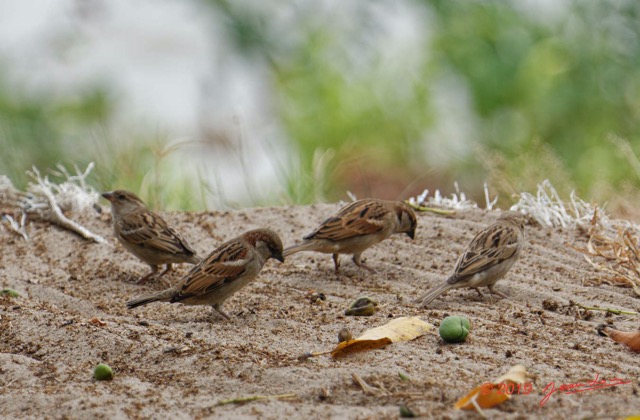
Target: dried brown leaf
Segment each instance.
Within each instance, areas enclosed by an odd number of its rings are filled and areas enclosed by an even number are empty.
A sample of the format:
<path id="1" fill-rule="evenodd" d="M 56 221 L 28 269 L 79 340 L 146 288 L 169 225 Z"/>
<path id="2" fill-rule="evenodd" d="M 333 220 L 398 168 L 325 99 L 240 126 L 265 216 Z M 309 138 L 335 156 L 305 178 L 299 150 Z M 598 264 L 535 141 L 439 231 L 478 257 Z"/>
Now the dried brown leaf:
<path id="1" fill-rule="evenodd" d="M 479 410 L 483 408 L 490 408 L 502 403 L 511 397 L 510 393 L 501 389 L 501 384 L 507 390 L 506 384 L 522 385 L 528 383 L 531 376 L 523 365 L 515 365 L 505 374 L 493 381 L 484 383 L 474 388 L 466 395 L 456 402 L 454 406 L 455 409 Z"/>
<path id="2" fill-rule="evenodd" d="M 633 351 L 640 352 L 640 331 L 630 332 L 621 331 L 606 327 L 602 331 L 608 336 L 616 342 L 621 343 L 625 345 Z"/>

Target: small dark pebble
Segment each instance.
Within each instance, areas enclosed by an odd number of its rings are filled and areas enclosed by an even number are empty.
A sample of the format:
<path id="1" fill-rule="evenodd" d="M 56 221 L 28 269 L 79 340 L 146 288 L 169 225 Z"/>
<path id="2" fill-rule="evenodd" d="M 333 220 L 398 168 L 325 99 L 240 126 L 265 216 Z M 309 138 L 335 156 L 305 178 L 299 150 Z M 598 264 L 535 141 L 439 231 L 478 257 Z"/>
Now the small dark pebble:
<path id="1" fill-rule="evenodd" d="M 326 295 L 323 293 L 315 293 L 309 297 L 309 300 L 311 304 L 314 304 L 320 301 L 325 301 L 326 299 Z"/>
<path id="2" fill-rule="evenodd" d="M 603 336 L 608 336 L 604 333 L 603 329 L 609 327 L 608 325 L 604 324 L 600 324 L 596 329 L 598 335 Z"/>
<path id="3" fill-rule="evenodd" d="M 314 356 L 309 352 L 303 354 L 299 356 L 298 356 L 297 360 L 301 362 L 305 361 L 311 357 Z"/>
<path id="4" fill-rule="evenodd" d="M 350 316 L 371 316 L 376 312 L 377 308 L 378 302 L 368 297 L 362 297 L 354 301 L 345 312 L 345 315 Z"/>
<path id="5" fill-rule="evenodd" d="M 138 321 L 138 323 L 139 325 L 147 327 L 150 326 L 149 322 L 144 320 L 140 320 L 142 321 Z"/>
<path id="6" fill-rule="evenodd" d="M 339 344 L 341 342 L 352 340 L 353 338 L 352 334 L 349 329 L 345 328 L 343 328 L 339 331 L 338 336 L 338 340 Z"/>

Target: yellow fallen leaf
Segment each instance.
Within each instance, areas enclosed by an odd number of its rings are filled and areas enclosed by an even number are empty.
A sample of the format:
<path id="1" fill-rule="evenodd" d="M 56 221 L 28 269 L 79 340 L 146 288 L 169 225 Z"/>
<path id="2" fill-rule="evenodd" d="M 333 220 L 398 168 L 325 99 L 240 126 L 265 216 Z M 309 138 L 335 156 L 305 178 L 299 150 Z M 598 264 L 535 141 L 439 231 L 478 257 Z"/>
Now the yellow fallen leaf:
<path id="1" fill-rule="evenodd" d="M 418 317 L 399 317 L 391 321 L 384 325 L 367 330 L 362 335 L 357 338 L 357 340 L 373 340 L 383 338 L 388 338 L 393 342 L 410 341 L 422 335 L 434 327 L 433 325 L 425 322 Z"/>
<path id="2" fill-rule="evenodd" d="M 435 326 L 423 321 L 418 317 L 399 317 L 382 326 L 373 328 L 366 331 L 360 336 L 355 339 L 339 343 L 337 347 L 331 351 L 332 358 L 337 358 L 341 356 L 355 352 L 374 349 L 382 347 L 393 342 L 408 341 L 412 340 L 424 334 Z"/>
<path id="3" fill-rule="evenodd" d="M 523 387 L 521 385 L 529 383 L 529 375 L 524 365 L 515 365 L 506 374 L 501 376 L 492 382 L 486 382 L 476 387 L 465 396 L 456 402 L 454 409 L 465 409 L 469 410 L 474 409 L 481 411 L 480 408 L 490 408 L 502 403 L 510 398 L 512 394 L 527 394 L 531 392 L 531 388 Z"/>
<path id="4" fill-rule="evenodd" d="M 499 384 L 506 381 L 512 382 L 518 384 L 523 384 L 528 382 L 529 374 L 526 369 L 524 365 L 514 365 L 508 372 L 497 379 L 492 383 Z"/>
<path id="5" fill-rule="evenodd" d="M 356 352 L 375 349 L 383 347 L 388 344 L 392 342 L 389 338 L 383 338 L 376 340 L 362 340 L 358 338 L 356 339 L 350 340 L 339 343 L 337 347 L 331 351 L 331 356 L 335 358 Z"/>

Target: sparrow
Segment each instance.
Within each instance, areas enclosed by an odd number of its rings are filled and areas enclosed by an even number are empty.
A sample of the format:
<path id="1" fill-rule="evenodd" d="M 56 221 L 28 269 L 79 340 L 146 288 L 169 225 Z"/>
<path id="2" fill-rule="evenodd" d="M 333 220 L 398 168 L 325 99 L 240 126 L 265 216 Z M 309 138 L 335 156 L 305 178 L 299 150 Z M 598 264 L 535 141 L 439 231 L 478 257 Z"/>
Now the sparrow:
<path id="1" fill-rule="evenodd" d="M 311 233 L 303 238 L 303 242 L 285 249 L 284 253 L 285 257 L 301 251 L 312 251 L 332 254 L 336 273 L 340 272 L 338 254 L 352 254 L 354 263 L 358 266 L 372 272 L 376 271 L 361 262 L 361 255 L 363 251 L 397 233 L 405 233 L 414 240 L 417 221 L 415 214 L 411 207 L 400 201 L 387 201 L 375 199 L 363 199 L 351 203 L 340 209 L 337 214 L 325 220 Z"/>
<path id="2" fill-rule="evenodd" d="M 120 190 L 102 193 L 102 197 L 110 201 L 114 231 L 117 239 L 127 250 L 151 267 L 152 271 L 139 280 L 137 284 L 143 284 L 156 274 L 159 265 L 166 265 L 165 269 L 158 277 L 162 276 L 172 270 L 172 263 L 185 263 L 197 264 L 201 260 L 188 243 L 157 214 L 148 209 L 141 199 L 132 192 Z"/>
<path id="3" fill-rule="evenodd" d="M 506 298 L 505 294 L 494 289 L 494 285 L 508 272 L 519 256 L 524 243 L 524 227 L 526 220 L 526 216 L 520 213 L 512 211 L 506 211 L 501 214 L 497 221 L 477 234 L 457 261 L 454 272 L 446 281 L 430 290 L 414 301 L 422 307 L 425 307 L 440 295 L 451 289 L 465 287 L 474 288 L 482 298 L 483 294 L 478 288 L 486 285 L 491 293 Z"/>
<path id="4" fill-rule="evenodd" d="M 269 229 L 255 229 L 247 232 L 223 244 L 212 252 L 198 264 L 176 285 L 158 293 L 134 299 L 125 304 L 130 309 L 156 301 L 174 303 L 178 302 L 187 305 L 210 305 L 227 320 L 231 318 L 221 309 L 224 301 L 255 278 L 261 270 L 266 261 L 271 257 L 284 262 L 282 241 L 276 233 Z"/>

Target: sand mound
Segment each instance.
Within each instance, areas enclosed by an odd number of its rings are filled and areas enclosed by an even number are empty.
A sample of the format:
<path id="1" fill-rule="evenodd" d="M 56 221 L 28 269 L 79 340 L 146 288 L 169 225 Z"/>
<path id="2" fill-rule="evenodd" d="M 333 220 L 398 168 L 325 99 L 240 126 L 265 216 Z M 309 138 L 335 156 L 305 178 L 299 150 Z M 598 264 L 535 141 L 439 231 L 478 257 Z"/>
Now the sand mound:
<path id="1" fill-rule="evenodd" d="M 583 246 L 586 238 L 573 230 L 550 230 L 536 226 L 527 226 L 527 244 L 521 259 L 496 288 L 509 295 L 510 299 L 480 299 L 473 290 L 455 290 L 434 302 L 429 310 L 415 308 L 410 302 L 416 295 L 449 275 L 458 256 L 475 233 L 494 220 L 496 214 L 473 210 L 449 218 L 421 213 L 416 241 L 397 236 L 364 253 L 365 258 L 378 272 L 371 275 L 344 259 L 342 276 L 335 276 L 330 255 L 299 253 L 283 264 L 270 260 L 258 279 L 229 300 L 224 308 L 234 318 L 232 323 L 215 316 L 211 308 L 156 304 L 128 311 L 124 304 L 129 298 L 163 288 L 158 281 L 140 287 L 134 281 L 149 270 L 113 240 L 109 213 L 81 220 L 88 228 L 110 240 L 110 244 L 91 243 L 46 223 L 29 224 L 29 243 L 6 229 L 0 231 L 0 286 L 14 288 L 22 297 L 0 299 L 0 416 L 7 418 L 171 417 L 360 418 L 396 417 L 401 402 L 423 415 L 458 418 L 468 414 L 453 409 L 454 403 L 476 385 L 504 374 L 514 364 L 524 364 L 535 376 L 532 394 L 520 395 L 485 413 L 513 418 L 527 416 L 558 418 L 622 415 L 640 412 L 638 355 L 596 333 L 597 325 L 608 322 L 625 331 L 638 329 L 638 317 L 593 312 L 586 320 L 567 306 L 571 301 L 590 306 L 640 310 L 640 302 L 631 289 L 606 285 L 590 286 L 589 280 L 599 276 L 580 254 L 565 245 L 565 241 Z M 168 221 L 178 229 L 203 256 L 223 241 L 252 228 L 269 227 L 280 233 L 286 245 L 295 242 L 336 209 L 338 205 L 316 205 L 308 207 L 261 208 L 227 212 L 165 214 Z M 399 316 L 417 316 L 436 325 L 448 314 L 467 315 L 473 327 L 468 341 L 460 345 L 445 345 L 434 331 L 416 340 L 335 360 L 325 355 L 300 362 L 295 357 L 306 352 L 332 349 L 340 328 L 347 327 L 355 334 Z M 568 395 L 556 392 L 542 408 L 539 404 L 546 385 L 593 381 L 597 374 L 600 379 L 622 378 L 633 383 Z M 371 317 L 344 317 L 348 303 L 365 294 L 380 302 L 379 311 Z M 238 405 L 216 406 L 220 400 L 237 397 L 296 393 L 294 399 L 259 401 Z M 114 381 L 92 382 L 92 368 L 103 361 L 116 371 Z M 365 393 L 352 379 L 353 372 L 381 391 L 374 395 Z M 168 280 L 177 280 L 190 266 L 179 266 Z M 312 303 L 308 295 L 322 292 L 327 300 Z M 404 382 L 397 373 L 401 372 L 411 379 Z"/>

